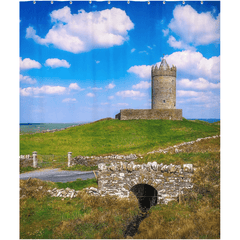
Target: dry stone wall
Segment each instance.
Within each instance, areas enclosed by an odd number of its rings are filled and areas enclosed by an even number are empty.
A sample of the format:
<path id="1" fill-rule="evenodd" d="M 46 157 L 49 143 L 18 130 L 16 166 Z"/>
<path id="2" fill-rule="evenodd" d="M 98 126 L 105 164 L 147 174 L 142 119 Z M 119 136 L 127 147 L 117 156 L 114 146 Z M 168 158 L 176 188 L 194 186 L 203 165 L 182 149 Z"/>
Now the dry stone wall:
<path id="1" fill-rule="evenodd" d="M 68 155 L 69 160 L 68 161 L 68 166 L 80 165 L 91 166 L 96 166 L 101 163 L 109 164 L 112 162 L 121 160 L 124 161 L 131 161 L 137 159 L 137 157 L 135 154 L 125 155 L 118 155 L 100 156 L 81 156 L 81 155 L 74 158 L 71 158 L 71 152 L 69 152 Z"/>
<path id="2" fill-rule="evenodd" d="M 212 136 L 203 138 L 199 138 L 194 141 L 179 143 L 181 144 L 177 144 L 173 146 L 167 147 L 169 148 L 154 150 L 152 151 L 147 153 L 147 154 L 164 153 L 162 154 L 171 153 L 177 153 L 184 152 L 186 150 L 186 146 L 194 145 L 195 144 L 205 140 L 211 139 L 220 138 L 220 135 L 214 135 L 216 136 Z"/>
<path id="3" fill-rule="evenodd" d="M 89 190 L 93 195 L 97 195 L 101 196 L 110 195 L 121 197 L 130 197 L 130 193 L 134 186 L 145 184 L 145 185 L 149 185 L 156 189 L 157 195 L 157 203 L 163 203 L 165 204 L 173 200 L 177 200 L 177 199 L 183 188 L 192 188 L 193 186 L 191 179 L 194 170 L 192 164 L 174 165 L 171 164 L 169 165 L 158 164 L 157 162 L 149 162 L 146 164 L 135 164 L 133 161 L 129 163 L 120 161 L 120 162 L 111 163 L 110 166 L 106 166 L 106 164 L 102 163 L 98 165 L 98 189 L 93 191 Z"/>

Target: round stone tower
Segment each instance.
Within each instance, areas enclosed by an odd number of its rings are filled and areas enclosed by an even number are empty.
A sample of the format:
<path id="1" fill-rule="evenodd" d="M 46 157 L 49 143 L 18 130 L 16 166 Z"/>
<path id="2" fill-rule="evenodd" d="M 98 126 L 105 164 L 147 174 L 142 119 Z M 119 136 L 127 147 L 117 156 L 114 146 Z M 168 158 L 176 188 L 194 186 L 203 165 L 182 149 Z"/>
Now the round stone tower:
<path id="1" fill-rule="evenodd" d="M 163 59 L 158 69 L 157 64 L 156 66 L 152 66 L 151 74 L 152 92 L 152 109 L 176 109 L 176 68 L 177 67 L 173 66 L 170 68 L 165 59 Z"/>

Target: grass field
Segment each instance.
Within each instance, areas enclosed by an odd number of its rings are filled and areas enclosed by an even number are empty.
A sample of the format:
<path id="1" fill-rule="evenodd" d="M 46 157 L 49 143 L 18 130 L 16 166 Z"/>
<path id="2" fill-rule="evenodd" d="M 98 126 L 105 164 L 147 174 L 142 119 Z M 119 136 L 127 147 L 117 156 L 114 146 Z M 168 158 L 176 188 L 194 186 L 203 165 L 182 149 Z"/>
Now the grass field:
<path id="1" fill-rule="evenodd" d="M 21 154 L 28 154 L 35 150 L 48 157 L 39 162 L 46 167 L 58 166 L 66 169 L 66 152 L 72 151 L 74 155 L 97 155 L 113 153 L 141 153 L 143 158 L 137 158 L 136 163 L 143 163 L 155 161 L 165 164 L 175 164 L 192 163 L 197 169 L 193 179 L 194 188 L 185 194 L 181 201 L 171 202 L 166 205 L 157 205 L 151 208 L 146 218 L 140 223 L 138 233 L 132 237 L 138 239 L 220 239 L 220 138 L 200 142 L 192 151 L 175 154 L 165 154 L 159 153 L 146 155 L 146 153 L 155 149 L 162 148 L 183 142 L 194 140 L 200 137 L 220 135 L 220 125 L 197 121 L 150 121 L 145 120 L 133 121 L 125 121 L 109 120 L 71 128 L 61 132 L 27 135 L 21 135 L 20 142 Z M 95 197 L 87 195 L 83 189 L 90 186 L 97 187 L 97 183 L 95 179 L 83 181 L 79 180 L 67 183 L 54 183 L 33 179 L 29 181 L 25 180 L 20 180 L 20 186 L 25 192 L 26 197 L 20 199 L 20 239 L 78 239 L 113 238 L 120 239 L 126 237 L 124 233 L 128 225 L 140 212 L 136 198 L 129 201 L 108 197 Z M 77 197 L 72 199 L 68 198 L 64 199 L 47 196 L 46 190 L 56 188 L 73 188 L 81 191 Z M 85 166 L 74 166 L 80 170 Z M 41 190 L 36 191 L 40 186 L 44 186 Z"/>
<path id="2" fill-rule="evenodd" d="M 186 141 L 191 141 L 199 138 L 216 135 L 220 133 L 220 126 L 217 124 L 212 124 L 201 121 L 194 121 L 183 119 L 183 121 L 159 120 L 131 120 L 127 121 L 111 120 L 100 121 L 95 123 L 77 126 L 65 130 L 52 133 L 47 133 L 25 134 L 20 136 L 20 155 L 30 154 L 34 151 L 38 151 L 38 154 L 49 155 L 66 156 L 68 152 L 72 152 L 73 157 L 78 155 L 89 156 L 107 154 L 113 153 L 118 154 L 128 154 L 132 153 L 139 154 L 143 154 L 161 147 L 165 147 Z"/>

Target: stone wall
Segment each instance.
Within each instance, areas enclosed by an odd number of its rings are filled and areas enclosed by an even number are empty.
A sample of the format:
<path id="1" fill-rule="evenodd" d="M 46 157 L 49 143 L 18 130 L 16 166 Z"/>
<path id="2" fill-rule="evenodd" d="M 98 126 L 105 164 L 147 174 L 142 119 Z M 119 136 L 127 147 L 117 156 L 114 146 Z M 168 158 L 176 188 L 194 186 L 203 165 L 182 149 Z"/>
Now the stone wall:
<path id="1" fill-rule="evenodd" d="M 176 78 L 171 76 L 157 76 L 153 77 L 152 75 L 152 109 L 176 109 Z"/>
<path id="2" fill-rule="evenodd" d="M 80 155 L 76 157 L 72 158 L 72 154 L 70 151 L 68 154 L 68 167 L 70 167 L 76 165 L 95 166 L 96 166 L 101 163 L 110 164 L 111 162 L 122 161 L 131 161 L 137 159 L 137 156 L 134 154 L 126 155 L 122 155 L 114 154 L 107 156 L 82 156 Z"/>
<path id="3" fill-rule="evenodd" d="M 120 161 L 120 162 L 111 163 L 110 167 L 105 165 L 107 164 L 102 163 L 98 165 L 98 191 L 94 193 L 101 196 L 112 195 L 122 197 L 130 197 L 132 192 L 136 195 L 137 185 L 139 188 L 140 194 L 144 195 L 144 192 L 142 187 L 149 188 L 150 186 L 154 189 L 157 194 L 155 197 L 156 199 L 156 203 L 162 203 L 166 204 L 170 201 L 178 199 L 179 194 L 183 188 L 192 188 L 193 186 L 191 179 L 193 173 L 193 164 L 173 165 L 172 164 L 168 165 L 159 164 L 156 162 L 149 162 L 146 164 L 139 164 L 135 165 L 133 161 L 129 163 L 124 162 Z"/>
<path id="4" fill-rule="evenodd" d="M 19 157 L 20 167 L 30 167 L 28 166 L 32 167 L 37 168 L 37 152 L 34 151 L 31 157 L 31 155 L 20 155 Z"/>
<path id="5" fill-rule="evenodd" d="M 114 117 L 120 120 L 125 120 L 142 119 L 146 119 L 157 120 L 161 119 L 168 120 L 182 120 L 182 109 L 124 109 L 119 111 L 121 112 Z"/>

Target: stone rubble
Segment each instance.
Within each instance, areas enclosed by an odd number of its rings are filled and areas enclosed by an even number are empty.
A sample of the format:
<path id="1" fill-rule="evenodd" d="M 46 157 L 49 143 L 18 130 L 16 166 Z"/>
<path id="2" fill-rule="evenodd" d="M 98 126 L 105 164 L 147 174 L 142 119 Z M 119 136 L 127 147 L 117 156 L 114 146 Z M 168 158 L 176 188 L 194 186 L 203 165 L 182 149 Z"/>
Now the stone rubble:
<path id="1" fill-rule="evenodd" d="M 52 196 L 50 197 L 58 197 L 65 198 L 69 197 L 71 198 L 76 197 L 79 191 L 75 191 L 74 189 L 71 189 L 67 187 L 66 189 L 62 189 L 64 188 L 60 189 L 55 188 L 51 190 L 46 191 Z"/>
<path id="2" fill-rule="evenodd" d="M 179 153 L 183 151 L 182 149 L 178 149 L 181 147 L 187 145 L 192 145 L 197 142 L 199 142 L 203 140 L 214 138 L 216 138 L 220 137 L 220 135 L 216 135 L 216 136 L 207 137 L 203 138 L 198 138 L 197 140 L 188 142 L 184 142 L 177 145 L 171 146 L 165 149 L 161 149 L 152 151 L 147 153 L 148 154 L 161 153 L 165 154 L 169 152 L 171 150 L 172 150 L 176 153 Z"/>
<path id="3" fill-rule="evenodd" d="M 97 196 L 101 196 L 97 188 L 91 187 L 89 188 L 85 188 L 84 190 L 90 195 Z"/>

